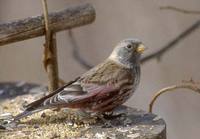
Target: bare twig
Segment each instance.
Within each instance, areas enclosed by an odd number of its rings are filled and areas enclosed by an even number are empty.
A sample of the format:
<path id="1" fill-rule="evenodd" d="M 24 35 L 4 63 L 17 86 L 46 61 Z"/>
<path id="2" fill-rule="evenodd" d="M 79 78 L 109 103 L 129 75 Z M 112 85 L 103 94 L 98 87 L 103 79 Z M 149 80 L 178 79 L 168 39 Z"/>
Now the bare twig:
<path id="1" fill-rule="evenodd" d="M 200 24 L 200 20 L 197 21 L 192 25 L 184 31 L 181 33 L 171 41 L 162 47 L 161 48 L 161 49 L 146 56 L 141 59 L 141 64 L 143 64 L 148 61 L 157 58 L 155 59 L 160 60 L 164 54 L 173 48 L 181 41 L 190 35 L 196 30 L 199 28 Z M 74 57 L 84 68 L 89 69 L 94 66 L 90 64 L 85 60 L 84 59 L 80 54 L 78 47 L 78 46 L 74 37 L 71 31 L 69 31 L 69 35 L 73 48 L 73 55 Z"/>
<path id="2" fill-rule="evenodd" d="M 73 54 L 73 56 L 75 59 L 76 60 L 86 69 L 89 69 L 93 67 L 91 64 L 90 64 L 80 55 L 79 48 L 74 36 L 73 37 L 73 33 L 70 29 L 68 32 L 71 44 L 72 44 Z"/>
<path id="3" fill-rule="evenodd" d="M 200 24 L 200 20 L 199 20 L 194 23 L 194 24 L 184 31 L 179 35 L 176 37 L 171 41 L 165 45 L 166 46 L 161 47 L 161 49 L 153 53 L 148 55 L 145 57 L 141 59 L 141 63 L 143 64 L 148 61 L 155 58 L 159 60 L 160 60 L 163 55 L 171 49 L 175 47 L 177 43 L 178 43 L 184 39 L 188 36 L 192 34 L 193 32 L 199 28 Z"/>
<path id="4" fill-rule="evenodd" d="M 44 14 L 45 28 L 46 33 L 45 31 L 46 34 L 46 38 L 49 40 L 46 42 L 47 47 L 49 47 L 50 34 L 49 25 L 48 9 L 47 5 L 47 1 L 46 0 L 42 0 L 43 12 Z"/>
<path id="5" fill-rule="evenodd" d="M 200 11 L 194 10 L 188 10 L 180 8 L 179 8 L 172 6 L 162 6 L 161 5 L 160 10 L 171 10 L 182 13 L 187 14 L 198 14 L 199 16 L 200 12 Z"/>
<path id="6" fill-rule="evenodd" d="M 49 19 L 48 15 L 47 2 L 46 0 L 42 0 L 43 11 L 44 15 L 45 31 L 45 41 L 44 48 L 45 46 L 44 53 L 44 59 L 43 61 L 45 70 L 47 71 L 48 62 L 47 61 L 51 59 L 50 43 L 50 39 L 51 31 L 49 28 Z"/>
<path id="7" fill-rule="evenodd" d="M 149 105 L 149 112 L 153 112 L 152 111 L 154 104 L 158 97 L 162 95 L 163 94 L 168 92 L 169 93 L 173 93 L 171 92 L 177 89 L 188 89 L 193 91 L 199 94 L 200 94 L 200 88 L 196 85 L 198 84 L 192 83 L 182 83 L 184 84 L 170 86 L 162 89 L 156 93 L 155 94 L 152 99 Z"/>
<path id="8" fill-rule="evenodd" d="M 46 33 L 45 36 L 45 45 L 44 54 L 44 66 L 47 72 L 49 80 L 49 83 L 48 88 L 50 92 L 56 90 L 58 87 L 58 79 L 59 81 L 58 74 L 58 68 L 57 57 L 56 40 L 56 34 L 52 32 L 49 28 L 48 10 L 47 6 L 47 2 L 46 0 L 42 0 L 43 10 L 44 14 L 45 28 Z"/>
<path id="9" fill-rule="evenodd" d="M 150 60 L 155 59 L 160 60 L 164 54 L 176 46 L 176 44 L 177 44 L 184 39 L 190 35 L 196 30 L 199 28 L 200 24 L 200 20 L 197 21 L 192 25 L 176 37 L 171 41 L 162 47 L 161 48 L 161 49 L 146 56 L 141 59 L 141 64 L 143 64 Z M 69 31 L 69 35 L 71 42 L 73 50 L 73 55 L 74 57 L 84 68 L 89 69 L 94 66 L 90 64 L 85 60 L 84 59 L 80 54 L 78 46 L 74 37 L 72 31 Z"/>

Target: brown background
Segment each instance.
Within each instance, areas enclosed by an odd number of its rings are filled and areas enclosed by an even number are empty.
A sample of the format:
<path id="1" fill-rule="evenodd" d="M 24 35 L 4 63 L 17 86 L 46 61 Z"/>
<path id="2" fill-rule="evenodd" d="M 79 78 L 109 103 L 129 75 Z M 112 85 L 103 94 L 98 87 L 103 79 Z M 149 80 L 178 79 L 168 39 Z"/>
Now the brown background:
<path id="1" fill-rule="evenodd" d="M 140 38 L 149 48 L 146 54 L 155 51 L 172 39 L 185 29 L 194 23 L 198 19 L 200 15 L 188 15 L 170 11 L 160 11 L 159 6 L 171 5 L 188 9 L 198 10 L 200 6 L 200 0 L 110 0 L 48 0 L 49 6 L 49 11 L 62 9 L 71 4 L 76 4 L 85 2 L 89 2 L 93 4 L 96 10 L 97 15 L 96 20 L 93 24 L 79 28 L 73 30 L 76 39 L 81 51 L 81 55 L 90 63 L 94 65 L 105 59 L 109 54 L 116 43 L 125 38 L 134 37 Z M 142 66 L 142 77 L 140 86 L 135 95 L 127 103 L 127 105 L 140 108 L 147 110 L 149 102 L 154 92 L 166 86 L 178 83 L 183 80 L 191 79 L 191 77 L 195 80 L 200 81 L 200 66 L 199 62 L 200 42 L 200 34 L 199 29 L 190 36 L 178 44 L 178 46 L 163 57 L 161 63 L 154 60 L 147 63 Z M 44 42 L 44 37 L 33 39 L 5 46 L 0 48 L 0 81 L 27 81 L 46 84 L 47 78 L 41 61 L 42 57 L 42 45 Z M 199 120 L 200 114 L 200 96 L 184 90 L 179 90 L 178 93 L 167 94 L 161 97 L 156 104 L 154 112 L 163 117 L 167 123 L 167 133 L 169 139 L 179 139 L 198 138 L 200 129 L 200 124 Z M 0 21 L 8 21 L 12 20 L 40 14 L 42 11 L 41 0 L 0 0 Z M 68 36 L 67 31 L 58 33 L 57 38 L 59 62 L 59 68 L 60 76 L 67 81 L 72 79 L 85 72 L 84 68 L 72 58 L 71 47 Z"/>

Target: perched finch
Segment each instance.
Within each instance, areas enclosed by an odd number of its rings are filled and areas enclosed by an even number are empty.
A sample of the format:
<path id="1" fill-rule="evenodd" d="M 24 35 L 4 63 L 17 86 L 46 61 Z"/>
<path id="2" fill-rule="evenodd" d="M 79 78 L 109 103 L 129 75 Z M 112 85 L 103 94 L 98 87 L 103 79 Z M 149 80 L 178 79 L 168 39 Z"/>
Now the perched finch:
<path id="1" fill-rule="evenodd" d="M 95 112 L 100 113 L 109 112 L 129 99 L 136 89 L 139 83 L 140 79 L 140 57 L 145 48 L 141 41 L 137 39 L 127 39 L 120 42 L 114 49 L 109 57 L 103 62 L 93 68 L 72 82 L 58 89 L 47 96 L 44 97 L 27 105 L 25 111 L 15 117 L 14 120 L 18 120 L 24 117 L 43 110 L 46 109 L 67 107 L 68 108 L 74 108 L 89 112 Z"/>

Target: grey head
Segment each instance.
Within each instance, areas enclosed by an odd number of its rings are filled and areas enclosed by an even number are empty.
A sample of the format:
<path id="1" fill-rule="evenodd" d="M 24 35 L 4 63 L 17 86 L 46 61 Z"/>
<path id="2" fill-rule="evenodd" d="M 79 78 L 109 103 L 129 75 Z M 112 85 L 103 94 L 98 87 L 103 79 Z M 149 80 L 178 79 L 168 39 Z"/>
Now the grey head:
<path id="1" fill-rule="evenodd" d="M 141 41 L 138 39 L 126 39 L 118 43 L 112 52 L 108 59 L 112 60 L 124 66 L 129 67 L 134 67 L 139 65 L 140 61 L 141 54 L 144 52 L 145 48 Z"/>

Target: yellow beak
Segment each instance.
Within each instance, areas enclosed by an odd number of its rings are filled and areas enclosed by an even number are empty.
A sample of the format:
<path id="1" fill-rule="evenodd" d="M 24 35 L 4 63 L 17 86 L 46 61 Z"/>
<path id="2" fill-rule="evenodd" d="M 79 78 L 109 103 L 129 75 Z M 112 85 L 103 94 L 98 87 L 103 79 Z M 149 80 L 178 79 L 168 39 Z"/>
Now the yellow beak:
<path id="1" fill-rule="evenodd" d="M 141 54 L 146 50 L 146 47 L 142 44 L 140 44 L 137 49 L 136 51 Z"/>

